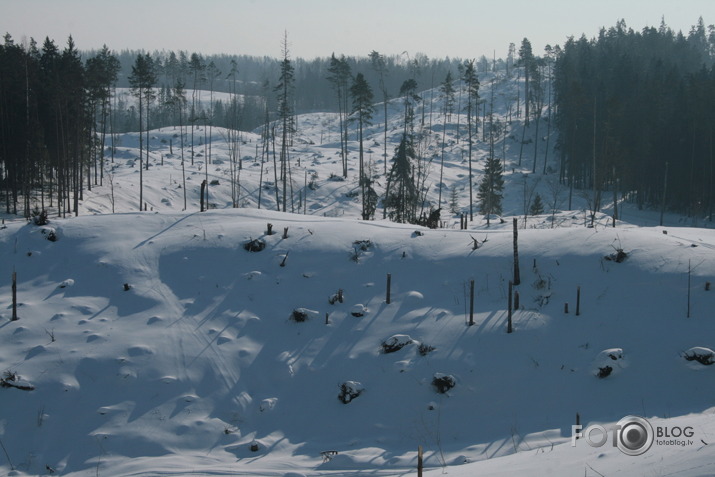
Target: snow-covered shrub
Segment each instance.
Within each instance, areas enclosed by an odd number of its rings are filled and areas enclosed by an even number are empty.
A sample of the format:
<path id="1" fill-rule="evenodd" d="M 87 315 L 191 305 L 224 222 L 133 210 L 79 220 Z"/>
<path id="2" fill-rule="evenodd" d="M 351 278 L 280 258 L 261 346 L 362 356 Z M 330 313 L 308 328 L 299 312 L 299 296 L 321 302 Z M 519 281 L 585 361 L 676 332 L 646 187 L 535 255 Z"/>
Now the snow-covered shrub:
<path id="1" fill-rule="evenodd" d="M 597 374 L 596 372 L 597 377 L 602 379 L 603 378 L 607 377 L 612 373 L 613 369 L 611 366 L 605 365 L 607 366 L 599 367 Z"/>
<path id="2" fill-rule="evenodd" d="M 49 224 L 48 213 L 45 209 L 40 210 L 36 208 L 32 210 L 33 221 L 35 225 L 42 226 Z"/>
<path id="3" fill-rule="evenodd" d="M 434 386 L 438 393 L 444 394 L 451 389 L 456 386 L 456 380 L 453 376 L 440 373 L 435 373 L 433 377 L 432 384 Z"/>
<path id="4" fill-rule="evenodd" d="M 619 263 L 623 262 L 628 256 L 627 252 L 622 251 L 624 250 L 619 248 L 615 250 L 615 252 L 608 255 L 604 257 L 604 259 L 618 263 Z"/>
<path id="5" fill-rule="evenodd" d="M 362 253 L 366 252 L 372 248 L 373 244 L 370 240 L 358 240 L 353 242 L 353 254 L 351 255 L 351 259 L 356 262 L 359 262 L 360 256 Z"/>
<path id="6" fill-rule="evenodd" d="M 296 322 L 304 322 L 308 320 L 312 316 L 317 316 L 318 312 L 314 310 L 310 310 L 305 308 L 295 308 L 291 314 L 290 319 Z"/>
<path id="7" fill-rule="evenodd" d="M 264 241 L 257 239 L 252 239 L 245 243 L 244 244 L 244 249 L 250 252 L 259 252 L 265 249 L 266 244 Z"/>
<path id="8" fill-rule="evenodd" d="M 396 334 L 385 340 L 381 344 L 382 352 L 386 354 L 391 353 L 398 351 L 407 345 L 413 342 L 412 338 L 408 335 Z"/>
<path id="9" fill-rule="evenodd" d="M 0 378 L 0 387 L 6 388 L 10 388 L 10 387 L 22 390 L 30 391 L 36 389 L 33 385 L 26 381 L 21 379 L 19 375 L 15 372 L 5 371 L 2 378 Z"/>
<path id="10" fill-rule="evenodd" d="M 56 242 L 58 239 L 57 233 L 56 233 L 55 229 L 54 229 L 50 227 L 47 227 L 42 229 L 42 233 L 48 241 L 52 242 Z"/>
<path id="11" fill-rule="evenodd" d="M 693 347 L 686 351 L 682 356 L 688 361 L 696 361 L 704 365 L 711 365 L 715 363 L 715 352 L 709 348 L 701 347 Z"/>
<path id="12" fill-rule="evenodd" d="M 425 356 L 431 352 L 435 350 L 435 347 L 428 345 L 424 343 L 420 343 L 418 347 L 418 351 L 421 356 Z"/>
<path id="13" fill-rule="evenodd" d="M 353 242 L 353 244 L 354 248 L 363 252 L 368 251 L 371 247 L 372 249 L 373 243 L 369 240 L 357 240 Z"/>
<path id="14" fill-rule="evenodd" d="M 594 360 L 594 365 L 593 372 L 595 376 L 601 379 L 609 376 L 618 369 L 624 367 L 624 359 L 623 350 L 620 348 L 612 348 L 601 351 Z"/>
<path id="15" fill-rule="evenodd" d="M 340 392 L 338 396 L 338 399 L 345 404 L 350 402 L 361 394 L 365 390 L 362 384 L 356 381 L 347 381 L 340 384 Z"/>

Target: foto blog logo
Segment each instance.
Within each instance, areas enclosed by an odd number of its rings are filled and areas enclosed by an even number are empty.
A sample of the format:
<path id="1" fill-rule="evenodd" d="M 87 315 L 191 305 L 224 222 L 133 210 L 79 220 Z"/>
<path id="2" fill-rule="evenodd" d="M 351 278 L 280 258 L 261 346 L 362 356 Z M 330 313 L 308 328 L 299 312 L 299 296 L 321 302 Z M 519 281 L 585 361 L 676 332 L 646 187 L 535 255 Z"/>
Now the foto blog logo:
<path id="1" fill-rule="evenodd" d="M 637 456 L 642 454 L 649 450 L 654 441 L 655 434 L 651 425 L 646 419 L 636 416 L 627 416 L 619 420 L 612 430 L 612 445 L 617 448 L 626 455 Z M 596 424 L 588 426 L 584 431 L 581 425 L 573 425 L 571 443 L 572 447 L 576 446 L 576 440 L 583 438 L 591 447 L 600 447 L 606 444 L 608 440 L 608 432 L 605 427 Z"/>

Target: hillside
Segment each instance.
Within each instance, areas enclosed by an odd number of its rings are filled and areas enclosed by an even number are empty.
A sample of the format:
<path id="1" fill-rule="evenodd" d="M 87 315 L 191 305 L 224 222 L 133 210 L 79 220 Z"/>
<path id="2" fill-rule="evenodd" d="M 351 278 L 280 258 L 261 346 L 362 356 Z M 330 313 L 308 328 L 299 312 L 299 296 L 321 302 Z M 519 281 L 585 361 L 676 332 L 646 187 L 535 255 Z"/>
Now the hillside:
<path id="1" fill-rule="evenodd" d="M 524 184 L 548 197 L 551 175 L 530 174 L 534 143 L 543 161 L 547 140 L 530 141 L 518 166 L 522 123 L 514 121 L 503 145 L 507 167 L 503 221 L 475 217 L 468 230 L 458 230 L 456 215 L 443 214 L 447 227 L 433 230 L 379 220 L 360 221 L 354 153 L 348 181 L 330 179 L 341 170 L 335 115 L 317 114 L 298 117 L 299 134 L 291 151 L 295 196 L 308 198 L 293 214 L 274 211 L 273 188 L 262 189 L 262 209 L 257 209 L 261 165 L 258 133 L 243 133 L 240 208 L 232 208 L 227 145 L 215 127 L 211 164 L 207 164 L 203 138 L 192 167 L 186 159 L 187 188 L 183 187 L 177 128 L 151 131 L 151 167 L 144 174 L 144 195 L 149 211 L 138 212 L 137 135 L 123 135 L 104 185 L 86 193 L 80 217 L 51 218 L 46 226 L 9 219 L 0 231 L 0 370 L 6 386 L 0 388 L 0 469 L 8 475 L 239 475 L 292 477 L 326 475 L 415 475 L 418 445 L 425 449 L 426 475 L 713 475 L 715 468 L 712 367 L 690 359 L 696 347 L 715 349 L 715 324 L 711 319 L 715 296 L 706 286 L 715 276 L 715 231 L 676 226 L 677 217 L 668 217 L 669 227 L 648 227 L 652 216 L 625 206 L 626 220 L 613 229 L 608 215 L 599 213 L 594 227 L 587 227 L 586 194 L 575 192 L 571 211 L 566 206 L 568 191 L 559 191 L 556 210 L 523 220 Z M 584 427 L 597 423 L 610 428 L 626 415 L 643 415 L 655 426 L 694 430 L 684 445 L 656 444 L 642 456 L 629 457 L 613 446 L 570 445 L 577 412 Z M 448 122 L 444 185 L 456 189 L 462 212 L 467 206 L 467 163 L 462 159 L 464 122 Z M 520 304 L 513 314 L 513 333 L 507 333 L 507 291 L 513 268 L 512 216 L 519 217 Z M 517 84 L 495 81 L 495 114 L 506 119 Z M 377 108 L 369 140 L 374 167 L 382 170 L 382 127 Z M 432 104 L 431 152 L 442 152 L 440 104 L 435 91 Z M 390 105 L 389 154 L 401 133 L 399 101 Z M 211 210 L 199 213 L 199 187 L 208 167 Z M 432 161 L 428 199 L 438 202 L 438 161 Z M 18 318 L 11 322 L 11 274 L 17 272 Z M 489 144 L 477 144 L 476 181 L 481 173 Z M 441 394 L 432 380 L 450 376 L 455 386 Z M 362 392 L 347 404 L 338 399 L 342 386 Z M 251 253 L 243 247 L 254 238 L 265 242 L 263 250 Z M 474 323 L 470 327 L 470 282 L 474 280 Z M 394 353 L 385 353 L 382 343 L 405 343 Z M 611 260 L 619 248 L 628 255 L 621 263 Z M 315 188 L 305 188 L 305 176 L 315 176 Z M 490 97 L 489 80 L 483 79 L 483 97 Z M 387 275 L 392 286 L 387 304 Z M 596 377 L 608 365 L 609 376 Z"/>
<path id="2" fill-rule="evenodd" d="M 703 286 L 715 274 L 712 231 L 685 228 L 666 234 L 649 228 L 525 230 L 520 235 L 522 272 L 521 306 L 514 314 L 514 333 L 506 334 L 506 282 L 510 277 L 511 232 L 492 229 L 481 248 L 472 251 L 469 231 L 423 230 L 424 236 L 405 226 L 297 216 L 247 210 L 187 214 L 136 213 L 81 217 L 41 226 L 13 224 L 2 230 L 2 266 L 18 270 L 19 321 L 9 322 L 9 286 L 0 288 L 3 314 L 1 367 L 35 386 L 32 392 L 1 388 L 4 444 L 17 469 L 34 475 L 45 466 L 76 476 L 95 468 L 103 475 L 154 475 L 165 470 L 274 475 L 278 469 L 319 470 L 396 470 L 414 467 L 416 445 L 426 446 L 428 466 L 452 465 L 549 447 L 567 448 L 576 411 L 588 422 L 614 422 L 627 413 L 671 418 L 702 412 L 696 430 L 707 443 L 712 428 L 709 367 L 684 360 L 682 354 L 693 346 L 712 347 L 713 323 L 708 319 L 715 299 Z M 599 352 L 614 348 L 624 351 L 611 377 L 596 378 Z M 361 382 L 366 391 L 346 406 L 337 399 L 340 382 Z M 380 353 L 380 344 L 394 335 L 409 335 L 414 342 L 394 354 Z M 446 394 L 438 394 L 430 383 L 435 373 L 452 374 L 458 384 Z M 468 282 L 475 279 L 475 326 L 468 326 Z M 630 256 L 622 264 L 602 259 L 620 242 Z M 691 318 L 686 318 L 687 262 L 693 263 Z M 263 252 L 244 251 L 244 242 L 259 237 L 267 243 Z M 340 456 L 322 465 L 319 452 L 336 449 Z M 392 274 L 391 304 L 385 304 L 385 274 Z M 290 319 L 295 308 L 309 309 L 305 323 Z M 582 288 L 580 315 L 575 315 L 576 285 Z M 331 305 L 327 301 L 342 288 L 345 302 Z M 59 240 L 50 243 L 42 232 L 51 226 Z M 436 348 L 425 356 L 418 354 L 418 342 Z M 354 241 L 371 240 L 365 251 L 355 251 Z M 649 464 L 654 456 L 623 458 Z M 360 305 L 367 309 L 361 318 L 350 314 Z M 265 236 L 267 221 L 280 233 Z M 711 447 L 697 446 L 697 451 L 712 456 Z M 254 440 L 261 446 L 257 454 L 248 449 Z"/>

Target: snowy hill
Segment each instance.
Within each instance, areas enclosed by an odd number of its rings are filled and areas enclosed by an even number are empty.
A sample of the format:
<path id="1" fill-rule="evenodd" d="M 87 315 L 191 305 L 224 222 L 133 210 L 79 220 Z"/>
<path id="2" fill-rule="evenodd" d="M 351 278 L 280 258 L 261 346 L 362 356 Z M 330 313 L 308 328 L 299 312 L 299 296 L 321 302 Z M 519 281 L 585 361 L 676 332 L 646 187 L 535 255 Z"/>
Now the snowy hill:
<path id="1" fill-rule="evenodd" d="M 486 225 L 479 216 L 466 230 L 456 230 L 457 217 L 444 213 L 448 227 L 433 230 L 381 221 L 360 221 L 354 154 L 348 181 L 329 177 L 341 173 L 336 116 L 328 113 L 299 117 L 299 134 L 291 151 L 296 214 L 276 212 L 272 188 L 262 189 L 262 209 L 257 209 L 261 178 L 259 134 L 243 132 L 240 207 L 233 209 L 225 133 L 214 128 L 211 163 L 198 130 L 193 168 L 184 150 L 187 185 L 184 189 L 175 128 L 150 132 L 151 167 L 144 174 L 144 196 L 150 211 L 138 212 L 138 135 L 124 134 L 104 184 L 86 193 L 79 218 L 51 218 L 47 226 L 8 220 L 0 233 L 0 363 L 4 386 L 0 387 L 0 470 L 9 475 L 238 475 L 294 477 L 320 475 L 414 475 L 418 446 L 424 446 L 427 475 L 700 475 L 715 474 L 713 380 L 708 354 L 715 347 L 714 292 L 707 289 L 715 276 L 715 232 L 706 229 L 645 227 L 624 223 L 613 229 L 604 214 L 588 229 L 583 209 L 565 210 L 563 190 L 552 222 L 551 209 L 519 229 L 519 304 L 513 313 L 513 333 L 507 333 L 508 282 L 513 278 L 512 216 L 524 225 L 523 189 L 535 188 L 547 195 L 549 176 L 525 179 L 534 149 L 519 168 L 521 124 L 516 120 L 500 149 L 506 153 L 505 221 Z M 628 456 L 610 444 L 597 448 L 571 438 L 577 412 L 584 427 L 599 424 L 609 429 L 627 414 L 646 417 L 656 429 L 691 429 L 691 437 L 656 441 L 644 455 Z M 456 113 L 448 127 L 444 184 L 457 189 L 462 211 L 467 206 L 464 118 L 458 128 Z M 431 152 L 440 153 L 442 123 L 436 92 L 423 111 L 433 113 Z M 378 107 L 369 139 L 375 169 L 382 171 L 382 130 Z M 389 154 L 400 135 L 401 104 L 391 103 Z M 209 174 L 211 211 L 198 213 L 199 185 Z M 433 160 L 428 199 L 438 202 L 438 162 Z M 18 320 L 12 322 L 12 271 L 17 272 Z M 489 145 L 480 141 L 475 157 L 478 179 Z M 511 98 L 513 82 L 493 82 L 501 98 Z M 537 141 L 537 158 L 543 160 L 547 141 Z M 510 103 L 504 99 L 496 113 L 505 119 Z M 261 251 L 245 250 L 252 240 L 262 241 Z M 440 377 L 455 386 L 440 393 Z M 474 307 L 470 314 L 470 284 L 474 282 Z M 491 82 L 482 80 L 485 99 Z M 268 161 L 262 174 L 273 176 Z"/>
<path id="2" fill-rule="evenodd" d="M 19 321 L 9 322 L 9 286 L 0 287 L 3 314 L 1 367 L 34 386 L 35 390 L 0 389 L 4 445 L 17 470 L 30 474 L 41 473 L 46 464 L 66 475 L 80 475 L 94 469 L 105 475 L 155 475 L 167 470 L 180 473 L 275 475 L 281 468 L 305 473 L 335 471 L 342 475 L 368 469 L 389 475 L 414 467 L 417 445 L 427 448 L 427 466 L 454 465 L 512 454 L 557 451 L 599 469 L 598 449 L 570 447 L 570 428 L 578 411 L 586 422 L 613 423 L 626 414 L 667 417 L 678 425 L 685 414 L 696 413 L 697 444 L 677 451 L 712 460 L 711 432 L 715 431 L 711 408 L 712 368 L 684 359 L 684 353 L 694 346 L 711 347 L 715 324 L 709 319 L 715 296 L 703 286 L 715 273 L 712 231 L 685 228 L 667 234 L 648 228 L 526 230 L 520 234 L 522 275 L 519 309 L 514 312 L 514 333 L 506 334 L 506 290 L 511 271 L 512 234 L 506 229 L 487 232 L 485 244 L 473 251 L 468 231 L 423 230 L 392 224 L 296 216 L 248 209 L 188 214 L 137 213 L 78 217 L 43 226 L 11 224 L 1 234 L 3 269 L 18 273 Z M 623 358 L 613 362 L 613 375 L 598 379 L 599 352 L 620 347 Z M 341 382 L 359 381 L 365 392 L 346 405 L 338 399 Z M 453 376 L 457 386 L 442 395 L 431 384 L 437 372 Z M 409 335 L 407 347 L 386 355 L 380 345 L 395 335 Z M 652 465 L 659 448 L 642 457 L 610 457 L 619 462 Z M 692 263 L 691 318 L 686 318 L 687 262 Z M 469 280 L 475 280 L 474 326 L 468 326 Z M 620 242 L 629 257 L 622 263 L 606 260 Z M 247 252 L 242 245 L 259 237 L 267 246 L 260 252 Z M 386 303 L 386 274 L 391 273 L 391 304 Z M 580 316 L 575 315 L 576 286 L 581 286 Z M 320 453 L 332 450 L 340 453 L 324 464 Z M 306 321 L 296 321 L 295 309 L 304 309 Z M 342 289 L 344 302 L 328 303 Z M 56 233 L 56 242 L 46 240 L 48 227 Z M 268 221 L 278 233 L 265 236 Z M 422 356 L 418 345 L 435 348 Z"/>
<path id="3" fill-rule="evenodd" d="M 257 208 L 259 201 L 262 209 L 276 210 L 274 154 L 280 154 L 280 146 L 269 144 L 267 156 L 261 138 L 262 128 L 251 133 L 242 131 L 235 145 L 225 129 L 196 123 L 193 133 L 193 161 L 191 142 L 191 127 L 184 125 L 183 152 L 180 147 L 182 136 L 179 126 L 151 131 L 149 135 L 150 167 L 144 174 L 144 196 L 148 211 L 175 211 L 184 209 L 183 175 L 186 179 L 187 210 L 199 210 L 200 182 L 208 180 L 210 206 L 219 209 L 233 206 L 232 183 L 237 190 L 236 201 L 240 207 Z M 358 181 L 358 143 L 355 123 L 349 126 L 348 177 L 343 181 L 340 152 L 339 119 L 337 113 L 315 113 L 297 116 L 297 133 L 290 148 L 291 174 L 288 211 L 325 216 L 360 216 L 360 203 Z M 442 220 L 455 221 L 457 217 L 450 212 L 453 188 L 457 210 L 469 212 L 468 165 L 468 134 L 465 108 L 457 87 L 455 110 L 445 122 L 443 100 L 438 88 L 421 92 L 422 99 L 415 108 L 416 131 L 422 139 L 418 146 L 427 172 L 425 213 L 431 208 L 443 207 Z M 535 156 L 539 173 L 543 168 L 545 159 L 553 160 L 555 139 L 546 140 L 547 121 L 542 118 L 537 140 L 534 124 L 528 128 L 522 145 L 523 122 L 517 117 L 518 82 L 499 73 L 482 77 L 480 111 L 493 112 L 500 132 L 495 138 L 495 156 L 504 158 L 506 181 L 504 215 L 523 215 L 524 189 L 531 195 L 539 187 L 544 200 L 551 194 L 545 190 L 551 182 L 556 182 L 556 173 L 543 178 L 529 177 Z M 113 195 L 115 211 L 138 211 L 139 140 L 137 132 L 117 135 L 113 163 L 109 147 L 105 153 L 107 171 L 101 186 L 95 185 L 80 204 L 80 213 L 111 213 Z M 384 132 L 384 111 L 381 104 L 376 106 L 371 125 L 365 132 L 365 158 L 374 177 L 377 193 L 383 195 L 385 187 Z M 399 98 L 388 103 L 387 157 L 389 165 L 403 132 L 404 106 Z M 474 125 L 473 179 L 476 187 L 481 177 L 490 145 L 484 134 L 484 114 L 479 114 L 479 124 Z M 567 190 L 558 191 L 557 210 L 567 208 Z M 440 203 L 439 178 L 442 154 L 444 158 L 443 184 Z M 232 146 L 241 160 L 239 164 L 232 164 Z M 572 208 L 580 208 L 583 198 L 574 198 Z M 382 218 L 381 207 L 376 214 Z M 522 166 L 517 165 L 521 154 Z M 185 173 L 181 168 L 183 157 Z"/>

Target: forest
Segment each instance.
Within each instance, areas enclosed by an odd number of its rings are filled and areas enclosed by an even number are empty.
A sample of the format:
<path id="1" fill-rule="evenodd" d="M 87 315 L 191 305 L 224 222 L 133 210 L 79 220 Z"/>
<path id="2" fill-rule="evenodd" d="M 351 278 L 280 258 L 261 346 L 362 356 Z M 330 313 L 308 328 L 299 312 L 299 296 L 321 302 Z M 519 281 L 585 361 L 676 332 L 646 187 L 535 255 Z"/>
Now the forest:
<path id="1" fill-rule="evenodd" d="M 582 189 L 593 189 L 591 208 L 598 210 L 603 193 L 624 194 L 642 207 L 673 210 L 691 216 L 712 218 L 715 195 L 715 149 L 713 144 L 715 129 L 715 28 L 706 28 L 701 18 L 688 34 L 675 33 L 664 24 L 657 28 L 645 28 L 640 32 L 627 28 L 623 21 L 608 30 L 602 29 L 596 39 L 570 38 L 564 45 L 555 66 L 554 89 L 557 112 L 555 121 L 559 132 L 558 147 L 561 157 L 561 180 Z"/>
<path id="2" fill-rule="evenodd" d="M 406 83 L 412 92 L 444 87 L 444 78 L 463 83 L 465 61 L 455 58 L 431 59 L 422 54 L 386 56 L 374 51 L 363 57 L 346 57 L 336 53 L 316 59 L 254 57 L 243 55 L 212 55 L 184 52 L 111 51 L 107 46 L 98 51 L 80 51 L 70 36 L 63 48 L 47 37 L 40 46 L 33 40 L 21 45 L 6 34 L 0 49 L 0 203 L 7 213 L 30 216 L 36 208 L 56 207 L 58 214 L 76 213 L 84 191 L 102 183 L 106 154 L 111 154 L 113 133 L 147 130 L 164 126 L 199 122 L 238 130 L 252 130 L 283 117 L 284 130 L 289 124 L 285 116 L 323 110 L 349 115 L 350 83 L 360 74 L 375 104 L 402 96 Z M 542 174 L 557 170 L 562 184 L 589 192 L 591 210 L 598 210 L 606 194 L 635 201 L 641 206 L 712 218 L 715 196 L 715 66 L 715 26 L 706 27 L 702 18 L 686 34 L 673 31 L 665 24 L 636 31 L 621 21 L 590 39 L 570 37 L 562 46 L 547 47 L 542 56 L 532 52 L 525 37 L 519 50 L 510 43 L 505 59 L 474 59 L 475 74 L 504 70 L 507 76 L 517 74 L 524 87 L 525 125 L 538 124 L 546 109 L 558 132 L 557 150 L 561 159 Z M 479 111 L 468 101 L 463 112 L 478 119 Z M 204 90 L 203 101 L 196 102 L 196 90 Z M 544 100 L 553 89 L 553 102 Z M 39 206 L 29 198 L 39 197 Z"/>

